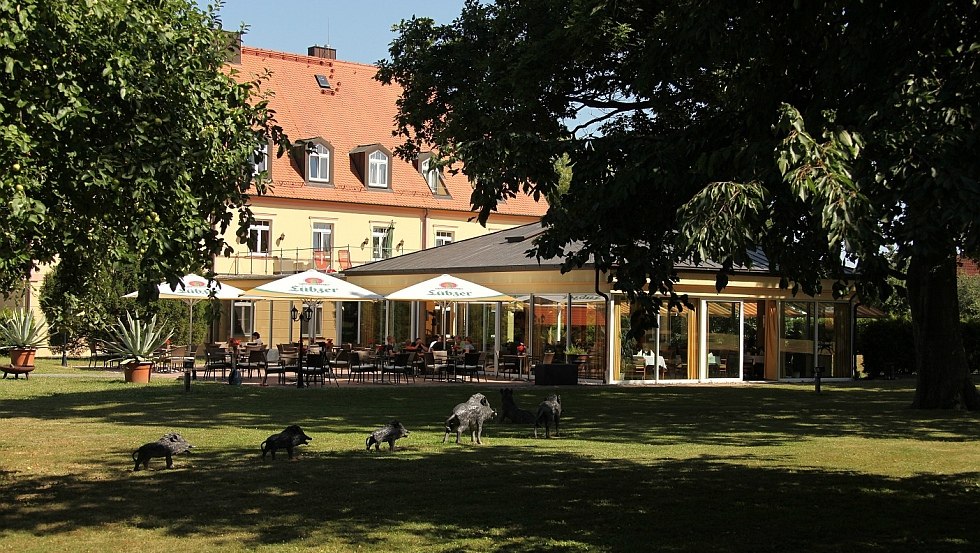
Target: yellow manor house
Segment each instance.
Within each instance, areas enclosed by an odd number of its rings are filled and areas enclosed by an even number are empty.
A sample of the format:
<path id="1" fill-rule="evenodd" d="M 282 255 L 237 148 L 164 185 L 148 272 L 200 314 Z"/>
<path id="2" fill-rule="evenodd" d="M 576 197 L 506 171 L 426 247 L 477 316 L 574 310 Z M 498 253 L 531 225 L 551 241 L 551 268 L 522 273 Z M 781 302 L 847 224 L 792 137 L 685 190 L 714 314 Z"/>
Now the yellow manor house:
<path id="1" fill-rule="evenodd" d="M 248 290 L 283 274 L 315 269 L 325 272 L 340 272 L 367 263 L 446 244 L 539 220 L 548 206 L 523 196 L 503 202 L 484 227 L 470 219 L 475 215 L 470 209 L 472 186 L 464 175 L 430 168 L 431 152 L 423 152 L 416 161 L 406 162 L 392 154 L 399 141 L 392 133 L 400 87 L 383 85 L 375 80 L 376 66 L 337 60 L 333 48 L 313 46 L 305 56 L 244 46 L 230 64 L 238 80 L 251 80 L 270 73 L 261 90 L 274 94 L 269 106 L 295 147 L 279 158 L 272 144 L 266 145 L 255 172 L 269 184 L 269 193 L 250 200 L 256 220 L 250 231 L 250 244 L 237 244 L 233 228 L 224 237 L 237 248 L 231 257 L 216 257 L 214 268 L 220 281 Z M 264 335 L 267 344 L 294 338 L 299 329 L 293 329 L 284 302 L 256 302 L 241 300 L 231 302 L 231 317 L 223 317 L 217 339 L 245 338 L 255 329 Z M 311 325 L 312 336 L 330 336 L 339 342 L 366 343 L 376 340 L 374 333 L 368 334 L 373 304 L 318 307 Z"/>

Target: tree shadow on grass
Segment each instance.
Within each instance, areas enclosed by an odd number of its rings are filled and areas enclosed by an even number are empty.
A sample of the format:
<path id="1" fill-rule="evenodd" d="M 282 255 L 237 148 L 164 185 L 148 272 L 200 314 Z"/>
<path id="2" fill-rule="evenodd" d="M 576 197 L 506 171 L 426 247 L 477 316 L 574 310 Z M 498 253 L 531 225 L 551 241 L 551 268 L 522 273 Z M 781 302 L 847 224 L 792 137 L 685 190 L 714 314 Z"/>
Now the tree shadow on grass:
<path id="1" fill-rule="evenodd" d="M 536 448 L 500 446 L 470 447 L 448 446 L 431 454 L 376 454 L 359 451 L 304 452 L 297 461 L 262 462 L 253 452 L 227 451 L 177 458 L 177 470 L 162 470 L 159 460 L 146 473 L 121 470 L 106 477 L 7 475 L 0 516 L 0 536 L 19 531 L 44 536 L 91 530 L 114 524 L 153 530 L 171 538 L 196 537 L 217 545 L 232 531 L 237 545 L 251 548 L 272 544 L 331 545 L 343 548 L 387 545 L 392 534 L 411 539 L 411 550 L 558 551 L 739 551 L 962 552 L 980 548 L 980 529 L 975 520 L 980 473 L 950 476 L 922 475 L 899 479 L 857 473 L 747 466 L 753 458 L 706 456 L 694 459 L 657 461 L 601 460 Z M 90 457 L 81 461 L 97 472 L 105 460 Z"/>

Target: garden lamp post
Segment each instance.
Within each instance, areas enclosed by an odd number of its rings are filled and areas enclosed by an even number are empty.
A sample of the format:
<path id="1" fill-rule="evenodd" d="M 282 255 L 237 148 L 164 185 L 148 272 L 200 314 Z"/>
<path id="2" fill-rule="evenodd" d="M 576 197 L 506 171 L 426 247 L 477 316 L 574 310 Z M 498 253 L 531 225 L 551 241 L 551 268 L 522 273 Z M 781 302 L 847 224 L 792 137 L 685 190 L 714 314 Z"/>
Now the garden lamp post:
<path id="1" fill-rule="evenodd" d="M 300 321 L 300 339 L 297 360 L 297 388 L 301 388 L 305 387 L 303 376 L 303 347 L 304 325 L 310 321 L 313 314 L 313 310 L 308 304 L 304 303 L 303 308 L 300 312 L 294 305 L 290 311 L 292 321 Z"/>

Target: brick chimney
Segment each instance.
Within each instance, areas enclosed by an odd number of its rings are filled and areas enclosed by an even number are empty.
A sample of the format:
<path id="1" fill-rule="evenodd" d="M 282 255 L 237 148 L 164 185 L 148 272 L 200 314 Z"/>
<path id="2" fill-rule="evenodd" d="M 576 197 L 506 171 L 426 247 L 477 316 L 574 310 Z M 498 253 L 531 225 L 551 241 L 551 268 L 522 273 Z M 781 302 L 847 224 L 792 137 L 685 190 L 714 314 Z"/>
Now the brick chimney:
<path id="1" fill-rule="evenodd" d="M 336 59 L 336 49 L 332 48 L 328 46 L 321 46 L 316 45 L 308 47 L 308 56 L 315 57 L 327 59 Z"/>

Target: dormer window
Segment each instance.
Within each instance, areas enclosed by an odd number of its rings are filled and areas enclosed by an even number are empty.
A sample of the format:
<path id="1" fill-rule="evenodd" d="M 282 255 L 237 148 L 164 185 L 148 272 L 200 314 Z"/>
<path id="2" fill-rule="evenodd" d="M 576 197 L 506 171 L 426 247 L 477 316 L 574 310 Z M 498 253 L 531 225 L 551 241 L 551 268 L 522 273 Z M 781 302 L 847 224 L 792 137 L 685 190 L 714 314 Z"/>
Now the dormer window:
<path id="1" fill-rule="evenodd" d="M 307 183 L 320 185 L 333 184 L 333 173 L 334 149 L 332 145 L 321 137 L 297 141 L 291 152 L 294 161 Z"/>
<path id="2" fill-rule="evenodd" d="M 321 144 L 313 144 L 308 151 L 308 178 L 311 181 L 324 182 L 330 182 L 331 153 L 329 148 Z"/>
<path id="3" fill-rule="evenodd" d="M 437 166 L 434 155 L 430 152 L 420 153 L 415 165 L 419 172 L 425 180 L 432 194 L 442 196 L 448 196 L 449 194 L 442 177 L 441 168 Z"/>
<path id="4" fill-rule="evenodd" d="M 379 150 L 369 154 L 368 186 L 382 188 L 388 188 L 388 156 L 383 152 Z"/>
<path id="5" fill-rule="evenodd" d="M 372 189 L 390 189 L 392 173 L 391 152 L 379 144 L 357 146 L 350 153 L 351 165 L 354 172 L 360 179 L 363 184 Z"/>
<path id="6" fill-rule="evenodd" d="M 262 144 L 254 151 L 252 160 L 253 168 L 253 176 L 258 177 L 264 173 L 266 173 L 265 177 L 268 178 L 269 166 L 269 145 L 267 142 Z"/>

